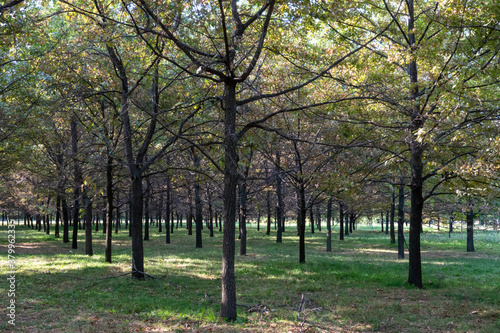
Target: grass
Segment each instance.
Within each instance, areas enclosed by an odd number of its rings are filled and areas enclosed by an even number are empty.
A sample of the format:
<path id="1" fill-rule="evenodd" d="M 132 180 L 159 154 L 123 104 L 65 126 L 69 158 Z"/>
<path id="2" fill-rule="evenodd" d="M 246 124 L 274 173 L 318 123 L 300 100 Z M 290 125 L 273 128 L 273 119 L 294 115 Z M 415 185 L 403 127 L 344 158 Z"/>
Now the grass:
<path id="1" fill-rule="evenodd" d="M 275 236 L 256 231 L 254 225 L 248 228 L 248 256 L 236 256 L 237 296 L 239 305 L 237 323 L 226 323 L 219 319 L 220 304 L 221 234 L 216 232 L 214 238 L 208 238 L 208 231 L 204 230 L 203 249 L 195 249 L 195 239 L 184 230 L 175 230 L 170 245 L 165 244 L 165 238 L 152 229 L 151 241 L 145 242 L 145 272 L 158 278 L 136 281 L 124 273 L 130 272 L 131 258 L 130 238 L 125 230 L 113 237 L 113 264 L 104 263 L 104 238 L 102 232 L 94 233 L 94 257 L 84 255 L 84 231 L 80 232 L 79 249 L 73 250 L 60 239 L 20 226 L 16 226 L 16 328 L 7 324 L 7 305 L 9 300 L 6 280 L 8 276 L 7 227 L 0 228 L 0 242 L 2 249 L 0 297 L 0 331 L 17 332 L 242 332 L 500 332 L 500 232 L 480 232 L 475 235 L 476 253 L 465 253 L 465 234 L 455 233 L 448 239 L 448 234 L 427 230 L 422 236 L 422 250 L 424 289 L 419 290 L 406 285 L 408 261 L 397 259 L 397 249 L 378 228 L 363 227 L 339 242 L 335 233 L 331 254 L 325 251 L 325 231 L 306 235 L 306 264 L 298 265 L 298 240 L 290 226 L 285 233 L 282 244 L 275 244 Z M 305 301 L 299 318 L 298 309 L 303 294 Z"/>

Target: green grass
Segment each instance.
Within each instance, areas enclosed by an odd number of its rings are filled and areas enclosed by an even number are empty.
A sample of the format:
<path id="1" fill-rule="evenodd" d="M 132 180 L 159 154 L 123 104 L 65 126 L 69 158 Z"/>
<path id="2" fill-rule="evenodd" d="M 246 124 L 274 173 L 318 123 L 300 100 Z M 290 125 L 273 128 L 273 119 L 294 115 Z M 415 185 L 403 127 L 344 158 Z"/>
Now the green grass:
<path id="1" fill-rule="evenodd" d="M 84 231 L 80 232 L 79 249 L 73 250 L 60 239 L 20 226 L 16 228 L 16 329 L 9 326 L 6 319 L 7 290 L 6 227 L 0 228 L 0 242 L 2 250 L 0 299 L 2 303 L 0 331 L 41 332 L 110 332 L 155 331 L 238 332 L 242 331 L 269 332 L 331 331 L 340 332 L 447 332 L 499 332 L 500 325 L 500 233 L 476 232 L 476 253 L 465 253 L 465 234 L 456 233 L 449 239 L 448 234 L 427 230 L 422 236 L 422 250 L 424 289 L 419 290 L 406 285 L 408 261 L 397 259 L 397 247 L 376 227 L 363 227 L 339 242 L 335 232 L 332 253 L 325 252 L 325 231 L 306 235 L 306 264 L 298 264 L 298 240 L 292 227 L 288 227 L 281 244 L 275 244 L 275 235 L 266 236 L 264 231 L 257 232 L 254 225 L 248 228 L 248 256 L 236 256 L 237 295 L 239 304 L 252 305 L 263 304 L 273 311 L 266 312 L 249 312 L 246 306 L 238 306 L 238 322 L 226 323 L 219 320 L 221 285 L 221 234 L 216 232 L 214 238 L 208 238 L 208 231 L 204 230 L 203 249 L 195 249 L 195 236 L 188 236 L 186 230 L 175 230 L 170 245 L 165 244 L 165 238 L 153 228 L 150 241 L 145 242 L 145 271 L 158 278 L 139 282 L 127 275 L 131 265 L 131 246 L 127 231 L 120 231 L 113 239 L 113 264 L 104 263 L 104 236 L 102 232 L 94 233 L 94 257 L 84 255 Z M 299 319 L 297 311 L 302 295 L 308 299 Z M 209 295 L 212 302 L 205 300 L 205 294 Z"/>

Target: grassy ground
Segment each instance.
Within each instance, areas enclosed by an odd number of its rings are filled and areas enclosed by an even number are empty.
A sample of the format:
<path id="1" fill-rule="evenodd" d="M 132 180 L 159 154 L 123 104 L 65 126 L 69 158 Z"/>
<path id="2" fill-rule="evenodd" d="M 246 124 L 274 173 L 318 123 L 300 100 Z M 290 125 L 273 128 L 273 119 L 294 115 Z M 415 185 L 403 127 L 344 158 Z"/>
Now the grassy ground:
<path id="1" fill-rule="evenodd" d="M 11 332 L 241 332 L 500 332 L 500 232 L 476 233 L 476 253 L 465 253 L 465 234 L 453 234 L 450 240 L 447 234 L 427 230 L 422 239 L 423 274 L 425 287 L 422 291 L 406 285 L 408 261 L 397 259 L 397 249 L 379 229 L 365 227 L 339 242 L 335 233 L 332 253 L 325 253 L 325 231 L 307 235 L 306 264 L 298 265 L 298 241 L 291 227 L 287 229 L 282 244 L 276 244 L 274 237 L 249 227 L 247 256 L 236 258 L 236 270 L 239 320 L 235 323 L 223 323 L 217 314 L 220 309 L 221 234 L 217 232 L 214 238 L 208 238 L 208 231 L 204 230 L 204 249 L 194 249 L 195 239 L 184 230 L 175 230 L 169 246 L 153 227 L 152 240 L 145 242 L 145 271 L 157 278 L 137 282 L 124 273 L 130 272 L 131 250 L 130 241 L 125 230 L 113 237 L 113 264 L 104 263 L 104 238 L 102 232 L 94 233 L 94 257 L 84 256 L 84 232 L 80 232 L 79 250 L 71 250 L 71 245 L 18 225 L 16 229 L 16 327 L 7 323 L 8 290 L 7 227 L 0 228 L 1 259 L 0 266 L 0 331 Z M 302 309 L 298 311 L 303 296 Z"/>

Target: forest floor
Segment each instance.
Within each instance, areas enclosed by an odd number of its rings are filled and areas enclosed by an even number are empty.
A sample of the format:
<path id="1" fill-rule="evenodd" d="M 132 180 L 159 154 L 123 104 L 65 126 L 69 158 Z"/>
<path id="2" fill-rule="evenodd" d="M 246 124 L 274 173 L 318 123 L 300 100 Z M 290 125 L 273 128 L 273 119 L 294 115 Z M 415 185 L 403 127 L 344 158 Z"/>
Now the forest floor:
<path id="1" fill-rule="evenodd" d="M 298 264 L 298 240 L 292 227 L 287 227 L 282 244 L 275 243 L 275 231 L 269 236 L 249 224 L 247 256 L 236 256 L 238 322 L 228 323 L 219 320 L 221 285 L 221 232 L 210 238 L 207 229 L 203 231 L 203 249 L 195 249 L 195 236 L 188 236 L 185 229 L 174 230 L 171 244 L 165 244 L 165 235 L 152 228 L 150 241 L 145 241 L 145 271 L 156 278 L 137 281 L 131 278 L 131 246 L 127 231 L 122 230 L 113 238 L 113 264 L 104 263 L 104 236 L 102 231 L 94 232 L 94 257 L 84 255 L 84 230 L 80 231 L 78 249 L 72 251 L 71 244 L 49 235 L 16 225 L 14 268 L 10 269 L 7 254 L 7 227 L 0 227 L 1 260 L 0 265 L 0 332 L 234 332 L 500 332 L 500 232 L 475 232 L 476 252 L 466 253 L 465 233 L 453 233 L 449 239 L 447 233 L 426 229 L 422 237 L 422 252 L 424 289 L 419 290 L 407 285 L 408 259 L 397 260 L 397 248 L 379 228 L 364 226 L 339 242 L 337 232 L 333 235 L 332 253 L 325 252 L 326 231 L 306 234 L 306 264 Z M 9 324 L 9 282 L 11 271 L 15 274 L 15 326 Z"/>

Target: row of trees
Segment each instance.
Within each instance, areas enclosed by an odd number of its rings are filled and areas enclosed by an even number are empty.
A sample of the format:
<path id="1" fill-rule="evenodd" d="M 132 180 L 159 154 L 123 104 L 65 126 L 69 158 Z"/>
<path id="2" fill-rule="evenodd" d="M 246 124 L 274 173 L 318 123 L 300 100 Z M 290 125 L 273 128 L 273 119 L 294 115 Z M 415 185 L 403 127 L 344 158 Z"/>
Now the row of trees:
<path id="1" fill-rule="evenodd" d="M 279 241 L 285 215 L 296 214 L 299 243 L 299 262 L 305 262 L 306 215 L 321 206 L 340 211 L 341 222 L 347 210 L 352 217 L 390 211 L 391 221 L 399 205 L 398 238 L 401 254 L 405 194 L 409 196 L 409 283 L 422 288 L 420 238 L 425 202 L 429 202 L 427 214 L 447 215 L 481 209 L 495 211 L 498 197 L 499 106 L 498 102 L 499 52 L 499 6 L 494 2 L 471 3 L 456 0 L 439 3 L 424 1 L 363 1 L 355 3 L 333 1 L 185 1 L 157 2 L 134 0 L 129 2 L 65 0 L 50 2 L 15 1 L 0 7 L 2 35 L 0 93 L 1 206 L 42 215 L 54 211 L 58 220 L 72 207 L 73 221 L 84 218 L 90 255 L 92 213 L 105 209 L 108 227 L 115 212 L 130 210 L 133 277 L 144 279 L 143 240 L 148 238 L 150 206 L 155 206 L 157 214 L 170 217 L 174 211 L 195 221 L 197 248 L 202 246 L 201 230 L 204 214 L 210 222 L 217 216 L 223 217 L 222 318 L 236 320 L 235 253 L 236 223 L 239 219 L 240 254 L 246 252 L 246 221 L 250 214 L 267 217 L 268 225 L 275 214 Z M 108 228 L 106 261 L 111 261 L 112 228 Z M 75 227 L 72 240 L 76 248 L 77 231 Z"/>

